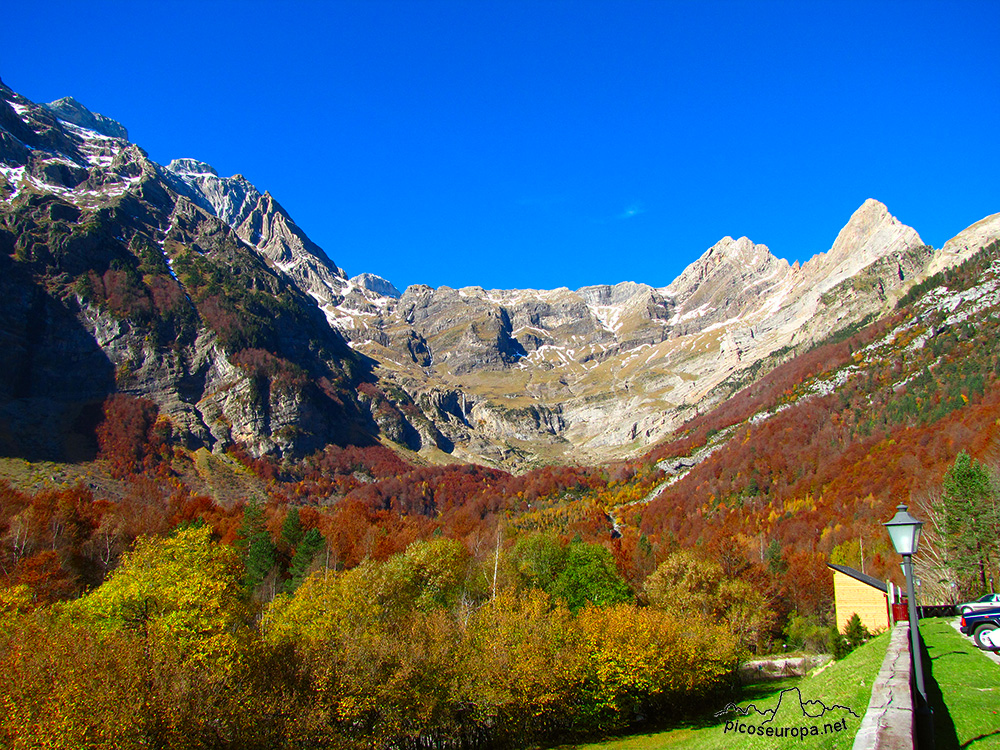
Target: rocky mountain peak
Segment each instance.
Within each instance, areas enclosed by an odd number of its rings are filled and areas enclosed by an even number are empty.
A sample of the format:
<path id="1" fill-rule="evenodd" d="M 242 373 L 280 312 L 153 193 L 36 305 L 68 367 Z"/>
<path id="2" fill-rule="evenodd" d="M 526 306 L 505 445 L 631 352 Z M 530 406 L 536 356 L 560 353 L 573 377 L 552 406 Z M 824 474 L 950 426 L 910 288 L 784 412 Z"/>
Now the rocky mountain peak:
<path id="1" fill-rule="evenodd" d="M 726 236 L 708 251 L 711 253 L 719 253 L 728 258 L 740 258 L 751 253 L 755 245 L 748 237 L 744 236 L 734 240 L 732 237 Z"/>
<path id="2" fill-rule="evenodd" d="M 173 188 L 190 199 L 205 210 L 221 219 L 231 226 L 236 227 L 245 220 L 261 199 L 261 194 L 255 187 L 240 175 L 227 178 L 220 177 L 211 165 L 192 158 L 181 158 L 171 161 L 165 168 L 165 175 Z"/>
<path id="3" fill-rule="evenodd" d="M 745 236 L 735 240 L 727 235 L 710 248 L 665 289 L 668 295 L 700 305 L 757 282 L 764 278 L 786 275 L 789 270 L 787 261 L 776 258 L 765 245 L 755 244 Z"/>
<path id="4" fill-rule="evenodd" d="M 128 130 L 117 121 L 103 115 L 92 112 L 72 97 L 65 97 L 42 106 L 59 119 L 99 133 L 106 136 L 128 140 Z"/>
<path id="5" fill-rule="evenodd" d="M 842 228 L 829 251 L 817 254 L 802 267 L 803 277 L 820 292 L 829 289 L 878 260 L 891 255 L 908 251 L 923 246 L 924 242 L 915 230 L 899 221 L 882 202 L 869 198 L 854 212 L 846 225 Z"/>
<path id="6" fill-rule="evenodd" d="M 399 290 L 389 281 L 379 276 L 369 273 L 363 273 L 350 279 L 351 283 L 366 290 L 373 292 L 378 295 L 398 299 L 402 296 Z"/>
<path id="7" fill-rule="evenodd" d="M 858 260 L 873 260 L 880 255 L 885 254 L 885 248 L 900 245 L 912 246 L 924 244 L 916 231 L 910 227 L 903 224 L 891 214 L 885 204 L 873 199 L 867 199 L 852 215 L 849 221 L 839 233 L 830 251 L 830 256 L 850 256 Z"/>
<path id="8" fill-rule="evenodd" d="M 171 161 L 165 168 L 170 171 L 178 175 L 209 175 L 218 177 L 218 172 L 210 165 L 201 161 L 191 158 L 179 158 Z"/>

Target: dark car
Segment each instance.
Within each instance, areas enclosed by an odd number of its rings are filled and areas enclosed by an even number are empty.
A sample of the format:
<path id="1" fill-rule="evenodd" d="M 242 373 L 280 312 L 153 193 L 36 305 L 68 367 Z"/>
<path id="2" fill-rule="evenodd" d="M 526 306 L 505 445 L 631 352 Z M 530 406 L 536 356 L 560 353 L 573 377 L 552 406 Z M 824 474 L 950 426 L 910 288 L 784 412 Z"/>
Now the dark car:
<path id="1" fill-rule="evenodd" d="M 963 614 L 960 623 L 961 631 L 965 634 L 971 636 L 978 648 L 985 650 L 1000 651 L 1000 606 L 990 609 L 967 613 Z"/>
<path id="2" fill-rule="evenodd" d="M 956 605 L 956 610 L 963 615 L 969 612 L 995 608 L 1000 606 L 1000 594 L 992 593 L 983 596 L 976 600 Z"/>

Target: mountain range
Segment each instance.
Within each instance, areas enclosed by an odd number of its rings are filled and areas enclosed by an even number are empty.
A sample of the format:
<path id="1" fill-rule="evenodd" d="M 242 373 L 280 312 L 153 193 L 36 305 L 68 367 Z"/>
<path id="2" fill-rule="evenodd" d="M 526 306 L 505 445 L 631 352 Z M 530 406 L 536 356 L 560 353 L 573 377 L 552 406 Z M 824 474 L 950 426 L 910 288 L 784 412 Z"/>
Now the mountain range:
<path id="1" fill-rule="evenodd" d="M 885 316 L 914 284 L 963 262 L 1000 236 L 1000 215 L 989 216 L 934 250 L 876 200 L 864 200 L 826 251 L 792 266 L 749 238 L 722 238 L 665 288 L 631 282 L 569 290 L 494 290 L 413 285 L 401 293 L 390 282 L 368 272 L 349 278 L 266 191 L 262 193 L 240 174 L 223 178 L 208 164 L 184 157 L 159 166 L 128 138 L 127 128 L 69 98 L 37 105 L 0 83 L 0 448 L 10 456 L 72 458 L 93 452 L 88 439 L 106 397 L 117 392 L 150 400 L 184 444 L 218 451 L 238 443 L 255 455 L 304 455 L 325 445 L 382 442 L 429 462 L 468 461 L 517 470 L 552 462 L 598 462 L 635 455 L 800 352 L 835 333 Z"/>

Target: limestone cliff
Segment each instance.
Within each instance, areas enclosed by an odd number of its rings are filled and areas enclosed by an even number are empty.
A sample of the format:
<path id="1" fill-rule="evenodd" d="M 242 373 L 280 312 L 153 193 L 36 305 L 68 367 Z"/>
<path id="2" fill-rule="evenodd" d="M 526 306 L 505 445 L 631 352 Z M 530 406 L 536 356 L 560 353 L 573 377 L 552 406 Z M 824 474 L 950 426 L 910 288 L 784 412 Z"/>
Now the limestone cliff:
<path id="1" fill-rule="evenodd" d="M 153 400 L 184 443 L 221 449 L 238 441 L 254 453 L 304 453 L 330 443 L 375 439 L 377 427 L 355 390 L 367 369 L 316 306 L 271 256 L 335 277 L 340 272 L 315 253 L 315 248 L 273 201 L 238 176 L 223 184 L 208 166 L 186 160 L 165 170 L 124 139 L 124 128 L 70 100 L 37 106 L 0 84 L 0 261 L 7 293 L 0 298 L 5 344 L 0 359 L 0 450 L 30 457 L 63 458 L 85 453 L 103 398 L 117 392 Z"/>
<path id="2" fill-rule="evenodd" d="M 381 438 L 435 459 L 471 460 L 518 468 L 544 461 L 598 461 L 635 452 L 779 362 L 833 332 L 885 314 L 914 281 L 961 261 L 1000 235 L 1000 214 L 980 221 L 935 252 L 876 200 L 865 200 L 826 250 L 795 266 L 745 237 L 720 239 L 665 288 L 630 282 L 577 289 L 515 290 L 413 286 L 401 293 L 388 281 L 364 272 L 350 279 L 269 194 L 239 175 L 221 178 L 212 166 L 186 157 L 160 167 L 127 138 L 125 127 L 69 98 L 38 106 L 0 84 L 0 260 L 5 294 L 0 304 L 4 348 L 0 355 L 0 442 L 11 447 L 35 420 L 34 436 L 93 420 L 86 411 L 115 390 L 153 399 L 189 442 L 219 448 L 238 441 L 257 453 L 303 452 L 335 442 Z"/>

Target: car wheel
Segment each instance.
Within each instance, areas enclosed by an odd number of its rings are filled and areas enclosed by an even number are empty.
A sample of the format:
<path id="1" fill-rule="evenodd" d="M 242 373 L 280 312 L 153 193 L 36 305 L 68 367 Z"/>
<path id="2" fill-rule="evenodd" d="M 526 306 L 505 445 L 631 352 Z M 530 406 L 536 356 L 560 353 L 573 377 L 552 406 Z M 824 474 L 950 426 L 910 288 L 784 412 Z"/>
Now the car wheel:
<path id="1" fill-rule="evenodd" d="M 996 630 L 996 626 L 991 624 L 984 623 L 976 627 L 973 635 L 973 639 L 978 648 L 985 650 L 1000 650 L 1000 646 L 993 645 L 993 640 L 1000 641 L 996 634 L 991 636 L 991 642 L 986 642 L 982 639 L 987 633 L 991 633 Z"/>

